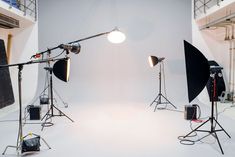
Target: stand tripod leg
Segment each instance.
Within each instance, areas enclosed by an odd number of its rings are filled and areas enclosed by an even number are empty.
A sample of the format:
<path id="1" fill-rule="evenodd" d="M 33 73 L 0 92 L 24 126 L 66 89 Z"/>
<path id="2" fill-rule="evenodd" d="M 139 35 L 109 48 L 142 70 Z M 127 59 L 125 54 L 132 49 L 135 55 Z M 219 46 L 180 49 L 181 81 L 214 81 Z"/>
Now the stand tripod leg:
<path id="1" fill-rule="evenodd" d="M 51 148 L 48 143 L 44 140 L 45 139 L 41 137 L 42 140 L 46 145 L 50 150 Z"/>
<path id="2" fill-rule="evenodd" d="M 43 120 L 45 117 L 45 121 L 40 125 L 42 126 L 41 131 L 43 131 L 44 127 L 49 127 L 55 124 L 51 123 L 53 122 L 48 122 L 46 121 L 52 117 L 51 113 L 50 115 L 50 110 L 48 110 L 48 112 L 44 115 Z"/>
<path id="3" fill-rule="evenodd" d="M 208 132 L 209 134 L 200 139 L 200 140 L 210 135 L 211 135 L 216 139 L 219 146 L 222 154 L 224 154 L 222 147 L 217 134 L 216 132 L 219 131 L 224 131 L 229 138 L 231 138 L 230 136 L 218 122 L 214 117 L 212 118 L 210 117 L 209 119 L 197 127 L 189 133 L 182 138 L 184 138 L 188 137 L 190 134 L 196 131 L 204 132 Z M 222 130 L 215 130 L 213 127 L 210 131 L 204 130 L 198 130 L 198 129 L 208 122 L 210 121 L 210 122 L 214 120 L 216 122 Z"/>
<path id="4" fill-rule="evenodd" d="M 64 113 L 59 109 L 57 107 L 53 106 L 60 114 L 59 116 L 63 116 L 67 117 L 70 121 L 75 122 L 73 120 Z"/>
<path id="5" fill-rule="evenodd" d="M 161 104 L 165 104 L 169 103 L 171 105 L 176 109 L 177 109 L 176 106 L 171 103 L 165 96 L 160 93 L 160 95 L 159 93 L 155 99 L 154 99 L 150 105 L 151 107 L 153 103 L 156 102 L 156 105 L 154 109 L 154 113 L 156 110 L 158 105 Z M 166 102 L 163 103 L 161 100 L 161 96 L 162 97 L 164 98 Z"/>
<path id="6" fill-rule="evenodd" d="M 42 122 L 44 118 L 48 119 L 46 118 L 49 114 L 50 112 L 50 108 L 42 118 L 41 120 Z"/>
<path id="7" fill-rule="evenodd" d="M 199 141 L 209 136 L 210 134 L 210 133 L 206 135 L 199 139 L 197 140 Z"/>
<path id="8" fill-rule="evenodd" d="M 214 137 L 214 139 L 215 137 L 220 148 L 222 154 L 224 154 L 223 150 L 218 137 L 216 132 L 214 132 L 214 136 L 212 132 L 212 134 Z"/>
<path id="9" fill-rule="evenodd" d="M 152 101 L 153 102 L 149 105 L 152 106 L 154 102 L 158 102 L 156 100 L 158 99 L 159 95 Z"/>
<path id="10" fill-rule="evenodd" d="M 174 105 L 163 95 L 161 95 L 164 99 L 176 109 L 177 109 L 175 105 Z"/>
<path id="11" fill-rule="evenodd" d="M 6 147 L 3 152 L 2 155 L 5 155 L 6 152 L 9 147 L 11 148 L 15 148 L 17 150 L 18 154 L 19 154 L 18 150 L 21 149 L 17 146 L 13 146 L 10 145 L 6 146 Z"/>
<path id="12" fill-rule="evenodd" d="M 159 103 L 157 102 L 156 106 L 155 104 L 154 112 L 155 112 Z"/>
<path id="13" fill-rule="evenodd" d="M 196 131 L 199 131 L 197 130 L 209 121 L 211 120 L 209 118 L 208 120 L 204 122 L 193 130 L 182 138 L 185 138 L 189 136 L 189 135 Z M 206 130 L 206 132 L 207 132 L 207 131 Z"/>
<path id="14" fill-rule="evenodd" d="M 45 119 L 44 123 L 42 125 L 41 131 L 43 131 L 44 127 L 48 127 L 53 125 L 53 123 L 51 122 L 45 122 L 50 118 L 56 116 L 64 116 L 70 120 L 70 121 L 75 122 L 73 120 L 60 110 L 56 107 L 53 105 L 47 112 L 43 117 L 41 120 Z M 51 113 L 50 113 L 52 109 L 52 108 L 57 110 L 59 113 L 59 115 L 55 115 Z"/>
<path id="15" fill-rule="evenodd" d="M 53 90 L 59 98 L 62 103 L 63 103 L 66 108 L 68 107 L 68 103 L 64 102 L 63 100 L 56 90 L 53 88 Z"/>
<path id="16" fill-rule="evenodd" d="M 223 131 L 224 131 L 226 135 L 230 138 L 232 137 L 226 132 L 226 131 L 214 117 L 213 119 L 215 120 L 216 124 L 220 125 L 219 126 L 222 130 Z"/>

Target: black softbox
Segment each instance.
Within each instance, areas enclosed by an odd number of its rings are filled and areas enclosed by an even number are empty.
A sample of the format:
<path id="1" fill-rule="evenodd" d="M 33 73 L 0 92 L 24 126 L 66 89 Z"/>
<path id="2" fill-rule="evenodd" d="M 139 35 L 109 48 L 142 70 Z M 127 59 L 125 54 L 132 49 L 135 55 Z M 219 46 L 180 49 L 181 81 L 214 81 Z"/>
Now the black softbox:
<path id="1" fill-rule="evenodd" d="M 189 103 L 195 98 L 197 97 L 199 93 L 203 90 L 206 85 L 209 78 L 210 72 L 208 61 L 204 55 L 195 47 L 186 41 L 184 39 L 184 46 L 186 69 L 187 80 L 188 92 L 188 97 Z"/>

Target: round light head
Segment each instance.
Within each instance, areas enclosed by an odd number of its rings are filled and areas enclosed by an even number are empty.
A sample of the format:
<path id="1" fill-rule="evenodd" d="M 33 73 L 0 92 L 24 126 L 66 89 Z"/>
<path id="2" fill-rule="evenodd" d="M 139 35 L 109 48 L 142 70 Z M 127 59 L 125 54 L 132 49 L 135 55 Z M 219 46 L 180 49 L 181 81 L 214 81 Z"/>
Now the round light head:
<path id="1" fill-rule="evenodd" d="M 150 66 L 150 67 L 154 67 L 158 62 L 158 58 L 155 56 L 149 56 L 148 58 Z"/>
<path id="2" fill-rule="evenodd" d="M 74 43 L 76 44 L 72 44 L 71 47 L 70 51 L 73 53 L 77 54 L 80 53 L 81 47 L 82 46 L 78 43 Z"/>
<path id="3" fill-rule="evenodd" d="M 151 67 L 155 66 L 156 65 L 160 62 L 162 62 L 165 58 L 164 57 L 160 58 L 159 58 L 155 56 L 149 56 L 148 58 L 150 66 Z"/>
<path id="4" fill-rule="evenodd" d="M 120 43 L 124 42 L 126 38 L 125 34 L 121 32 L 117 29 L 114 30 L 109 33 L 107 37 L 110 42 L 113 43 L 119 44 Z"/>

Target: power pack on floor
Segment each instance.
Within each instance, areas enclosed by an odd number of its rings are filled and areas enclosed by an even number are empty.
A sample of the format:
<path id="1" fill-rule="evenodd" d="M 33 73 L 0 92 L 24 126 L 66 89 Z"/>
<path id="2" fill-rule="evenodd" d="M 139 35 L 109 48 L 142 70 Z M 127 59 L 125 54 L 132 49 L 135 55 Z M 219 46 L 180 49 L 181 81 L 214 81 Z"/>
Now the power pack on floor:
<path id="1" fill-rule="evenodd" d="M 185 105 L 184 118 L 187 120 L 196 120 L 197 118 L 197 109 L 196 105 Z"/>
<path id="2" fill-rule="evenodd" d="M 41 118 L 41 107 L 39 106 L 30 106 L 29 109 L 30 120 L 40 120 Z"/>

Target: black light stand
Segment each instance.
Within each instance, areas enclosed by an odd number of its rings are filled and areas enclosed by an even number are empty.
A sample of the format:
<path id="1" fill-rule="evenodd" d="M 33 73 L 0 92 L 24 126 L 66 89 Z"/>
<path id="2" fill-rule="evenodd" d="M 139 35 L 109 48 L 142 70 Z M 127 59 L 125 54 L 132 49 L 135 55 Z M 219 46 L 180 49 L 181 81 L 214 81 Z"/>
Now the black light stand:
<path id="1" fill-rule="evenodd" d="M 5 154 L 8 148 L 15 148 L 17 150 L 18 154 L 22 147 L 22 143 L 24 139 L 23 134 L 22 117 L 22 93 L 21 86 L 22 78 L 22 74 L 23 66 L 29 64 L 39 63 L 48 62 L 43 60 L 42 60 L 40 61 L 31 61 L 23 63 L 14 64 L 6 65 L 0 65 L 0 68 L 4 68 L 9 67 L 18 66 L 18 85 L 19 101 L 19 126 L 18 133 L 17 142 L 16 146 L 10 145 L 6 146 L 6 147 L 3 153 L 1 154 L 3 155 Z M 43 138 L 42 138 L 44 142 L 48 147 L 50 150 L 51 148 L 46 142 Z"/>
<path id="2" fill-rule="evenodd" d="M 47 96 L 46 98 L 45 94 L 46 96 L 45 91 L 48 90 L 48 94 L 49 93 L 49 86 L 50 84 L 48 74 L 49 76 L 49 72 L 48 68 L 51 68 L 50 62 L 48 62 L 47 65 L 48 66 L 43 68 L 47 71 L 46 74 L 44 88 L 37 98 L 35 98 L 35 100 L 31 103 L 33 104 L 39 99 L 41 105 L 48 104 L 49 106 L 49 96 L 48 96 L 49 94 Z M 66 108 L 68 107 L 68 103 L 64 101 L 57 91 L 56 91 L 54 87 L 53 90 L 55 93 L 59 98 L 63 104 Z M 47 58 L 50 58 L 50 54 L 49 53 Z"/>
<path id="3" fill-rule="evenodd" d="M 48 68 L 44 68 L 49 71 L 50 77 L 49 83 L 50 95 L 50 108 L 47 112 L 42 118 L 41 120 L 43 120 L 45 117 L 45 120 L 43 124 L 42 125 L 42 131 L 44 127 L 47 127 L 53 125 L 53 123 L 49 122 L 47 122 L 47 120 L 53 117 L 58 116 L 63 116 L 67 117 L 70 121 L 74 122 L 74 121 L 59 109 L 55 106 L 53 100 L 54 100 L 53 93 L 53 85 L 52 74 L 53 68 L 49 67 L 46 67 Z M 59 113 L 60 114 L 55 114 L 54 111 L 54 109 L 58 111 Z"/>
<path id="4" fill-rule="evenodd" d="M 50 121 L 51 122 L 47 121 L 53 117 L 58 116 L 64 116 L 66 117 L 73 122 L 74 122 L 74 121 L 59 109 L 54 105 L 54 101 L 52 100 L 54 100 L 53 89 L 53 78 L 52 80 L 53 67 L 50 66 L 50 61 L 46 62 L 48 63 L 48 67 L 43 68 L 47 71 L 48 71 L 49 75 L 49 81 L 47 87 L 43 90 L 42 94 L 47 88 L 50 93 L 50 100 L 49 98 L 50 106 L 49 105 L 48 110 L 44 116 L 42 117 L 41 121 L 45 121 L 40 125 L 42 125 L 42 129 L 41 130 L 45 129 L 44 128 L 44 127 L 48 127 L 53 125 L 54 124 Z M 44 51 L 48 53 L 48 57 L 50 58 L 51 50 L 46 50 L 48 51 Z M 55 115 L 54 110 L 57 110 L 58 112 L 58 114 L 56 114 Z M 45 120 L 43 119 L 45 118 Z"/>
<path id="5" fill-rule="evenodd" d="M 176 106 L 171 103 L 162 93 L 161 89 L 161 85 L 162 79 L 161 81 L 162 74 L 162 70 L 161 70 L 162 68 L 161 67 L 162 61 L 160 61 L 159 72 L 159 92 L 157 96 L 152 102 L 150 105 L 151 106 L 155 103 L 156 103 L 155 107 L 154 112 L 156 111 L 158 105 L 163 104 L 168 104 L 172 105 L 176 110 Z M 162 97 L 165 101 L 163 103 L 162 99 Z"/>
<path id="6" fill-rule="evenodd" d="M 212 72 L 210 76 L 212 77 L 212 85 L 211 98 L 212 96 L 211 105 L 211 116 L 204 122 L 189 133 L 182 138 L 190 137 L 188 136 L 194 132 L 205 132 L 209 133 L 209 134 L 201 138 L 200 140 L 210 135 L 212 135 L 217 141 L 220 148 L 222 154 L 224 154 L 223 150 L 218 137 L 217 134 L 217 132 L 222 131 L 230 138 L 231 138 L 230 136 L 224 129 L 216 119 L 214 115 L 214 102 L 216 98 L 216 80 L 218 76 L 218 70 L 219 70 L 223 69 L 221 67 L 217 69 L 215 68 L 211 69 L 211 73 Z M 200 126 L 201 127 L 207 123 L 208 122 L 210 122 L 210 130 L 200 130 Z M 216 125 L 217 125 L 222 129 L 215 129 Z"/>

